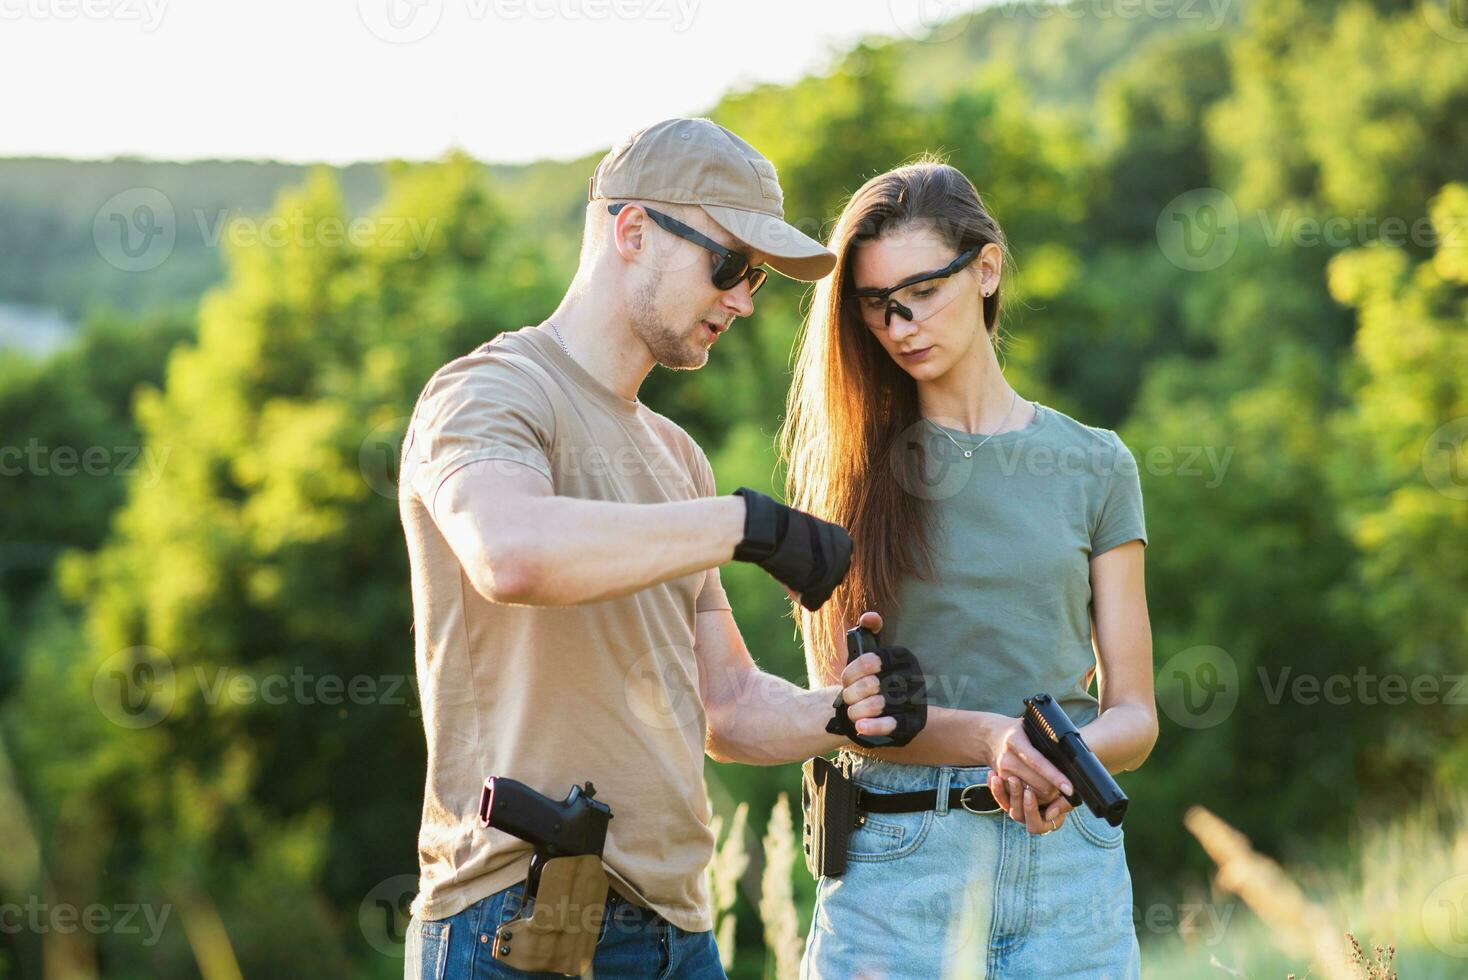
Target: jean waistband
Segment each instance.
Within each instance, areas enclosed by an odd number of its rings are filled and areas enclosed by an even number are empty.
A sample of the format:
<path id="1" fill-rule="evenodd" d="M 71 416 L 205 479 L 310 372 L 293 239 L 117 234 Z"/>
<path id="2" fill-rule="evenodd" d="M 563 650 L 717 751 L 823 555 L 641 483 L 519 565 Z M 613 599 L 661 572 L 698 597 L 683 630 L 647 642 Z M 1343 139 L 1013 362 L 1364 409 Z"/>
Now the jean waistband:
<path id="1" fill-rule="evenodd" d="M 878 786 L 889 791 L 901 791 L 935 789 L 945 782 L 951 787 L 960 787 L 976 783 L 986 783 L 991 766 L 937 766 L 900 763 L 843 749 L 840 754 L 842 759 L 849 762 L 852 777 Z"/>

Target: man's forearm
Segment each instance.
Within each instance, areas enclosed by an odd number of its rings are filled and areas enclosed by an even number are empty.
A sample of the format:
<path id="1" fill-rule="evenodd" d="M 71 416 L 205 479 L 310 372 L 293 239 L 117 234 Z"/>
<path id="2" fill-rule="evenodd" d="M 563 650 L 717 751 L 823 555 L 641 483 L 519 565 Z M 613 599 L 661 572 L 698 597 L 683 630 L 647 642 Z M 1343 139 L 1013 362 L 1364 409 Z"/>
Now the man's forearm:
<path id="1" fill-rule="evenodd" d="M 656 504 L 630 504 L 561 497 L 538 497 L 516 501 L 511 512 L 499 515 L 492 552 L 485 560 L 501 567 L 489 569 L 489 578 L 515 583 L 491 598 L 518 604 L 555 606 L 594 602 L 629 594 L 678 577 L 729 562 L 743 537 L 745 502 L 735 495 Z"/>
<path id="2" fill-rule="evenodd" d="M 841 688 L 836 684 L 813 691 L 799 687 L 782 678 L 753 669 L 732 686 L 719 704 L 708 706 L 707 754 L 716 761 L 756 765 L 774 765 L 800 761 L 813 756 L 825 754 L 850 744 L 844 737 L 827 733 L 824 728 L 834 715 L 833 705 Z"/>

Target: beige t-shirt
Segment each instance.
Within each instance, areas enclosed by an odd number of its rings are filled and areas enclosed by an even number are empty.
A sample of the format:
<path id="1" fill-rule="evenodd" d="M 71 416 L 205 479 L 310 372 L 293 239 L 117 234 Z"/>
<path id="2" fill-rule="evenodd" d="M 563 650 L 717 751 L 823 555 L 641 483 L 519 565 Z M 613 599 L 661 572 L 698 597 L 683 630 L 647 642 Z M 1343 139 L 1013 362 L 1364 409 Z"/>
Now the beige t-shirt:
<path id="1" fill-rule="evenodd" d="M 712 929 L 704 874 L 713 846 L 703 774 L 705 722 L 693 649 L 696 613 L 729 607 L 717 569 L 681 577 L 624 597 L 565 608 L 492 604 L 476 591 L 433 519 L 435 500 L 447 476 L 474 460 L 512 461 L 545 473 L 558 496 L 632 503 L 677 501 L 716 494 L 712 473 L 704 453 L 680 427 L 639 402 L 625 399 L 595 380 L 544 331 L 526 328 L 500 336 L 439 369 L 424 388 L 405 437 L 400 479 L 400 509 L 410 557 L 417 671 L 428 750 L 426 788 L 419 839 L 420 885 L 413 912 L 426 920 L 443 919 L 525 877 L 531 845 L 477 823 L 477 805 L 486 776 L 510 776 L 557 800 L 588 778 L 613 812 L 604 855 L 615 889 L 687 931 Z"/>

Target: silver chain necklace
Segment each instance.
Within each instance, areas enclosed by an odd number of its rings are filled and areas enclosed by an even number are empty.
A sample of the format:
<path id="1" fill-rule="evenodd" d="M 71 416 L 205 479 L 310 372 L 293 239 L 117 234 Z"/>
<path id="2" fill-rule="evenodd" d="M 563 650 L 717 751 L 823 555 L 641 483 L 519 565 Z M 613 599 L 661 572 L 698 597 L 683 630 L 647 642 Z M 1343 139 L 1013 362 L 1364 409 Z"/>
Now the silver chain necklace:
<path id="1" fill-rule="evenodd" d="M 1018 399 L 1017 390 L 1013 394 L 1008 412 L 997 428 L 974 447 L 967 449 L 942 427 L 929 420 L 931 424 L 963 453 L 965 458 L 971 458 L 974 453 L 1002 430 L 1012 414 Z"/>
<path id="2" fill-rule="evenodd" d="M 556 340 L 568 357 L 571 357 L 568 347 L 562 338 L 556 325 L 548 319 L 545 323 L 551 328 Z"/>

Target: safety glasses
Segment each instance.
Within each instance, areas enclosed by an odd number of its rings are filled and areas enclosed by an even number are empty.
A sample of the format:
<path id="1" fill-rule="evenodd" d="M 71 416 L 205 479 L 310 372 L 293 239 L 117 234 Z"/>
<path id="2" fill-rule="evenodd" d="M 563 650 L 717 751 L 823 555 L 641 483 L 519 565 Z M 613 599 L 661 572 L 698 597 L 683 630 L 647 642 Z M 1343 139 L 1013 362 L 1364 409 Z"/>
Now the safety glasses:
<path id="1" fill-rule="evenodd" d="M 712 274 L 713 284 L 720 290 L 735 289 L 741 281 L 748 281 L 751 296 L 760 289 L 768 277 L 768 271 L 752 265 L 748 256 L 725 247 L 693 228 L 668 215 L 644 206 L 643 211 L 659 226 L 674 235 L 696 244 L 718 256 L 719 260 Z M 608 206 L 609 213 L 616 216 L 629 202 L 619 202 Z"/>
<path id="2" fill-rule="evenodd" d="M 967 249 L 943 268 L 915 274 L 890 287 L 882 288 L 856 288 L 851 291 L 863 319 L 872 325 L 880 324 L 890 327 L 892 317 L 896 315 L 913 322 L 926 320 L 951 303 L 960 294 L 956 284 L 948 281 L 957 273 L 969 265 L 979 253 L 979 249 Z"/>

